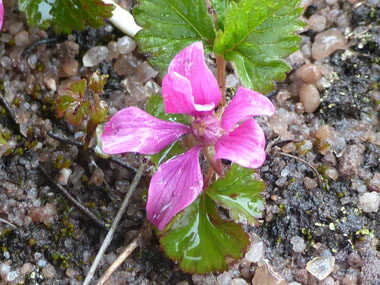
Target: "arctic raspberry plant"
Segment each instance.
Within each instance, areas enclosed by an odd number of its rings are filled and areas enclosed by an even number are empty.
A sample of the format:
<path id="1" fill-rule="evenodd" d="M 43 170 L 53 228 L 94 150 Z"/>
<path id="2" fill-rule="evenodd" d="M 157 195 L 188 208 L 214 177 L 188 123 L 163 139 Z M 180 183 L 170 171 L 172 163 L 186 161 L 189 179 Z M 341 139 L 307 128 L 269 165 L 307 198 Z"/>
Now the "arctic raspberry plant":
<path id="1" fill-rule="evenodd" d="M 299 0 L 193 0 L 140 0 L 134 12 L 137 22 L 143 28 L 135 37 L 141 52 L 151 54 L 150 61 L 160 72 L 162 80 L 162 95 L 153 95 L 147 103 L 147 113 L 132 106 L 117 112 L 106 125 L 102 138 L 103 150 L 110 154 L 133 152 L 149 155 L 155 166 L 148 192 L 147 211 L 148 220 L 155 226 L 162 246 L 168 256 L 179 263 L 184 271 L 202 274 L 209 271 L 224 270 L 228 268 L 228 257 L 241 258 L 249 244 L 249 237 L 241 225 L 246 224 L 256 224 L 263 208 L 262 191 L 266 188 L 256 171 L 266 160 L 264 132 L 252 117 L 257 116 L 271 116 L 274 112 L 274 107 L 270 100 L 257 92 L 267 92 L 273 89 L 274 81 L 285 79 L 285 74 L 290 68 L 283 59 L 298 48 L 299 37 L 293 34 L 305 24 L 299 19 L 302 9 L 298 8 Z M 238 88 L 231 101 L 226 106 L 225 75 L 226 61 L 230 61 L 244 86 Z M 204 61 L 204 53 L 215 53 L 217 68 L 217 80 Z M 227 209 L 227 214 L 221 215 L 220 208 Z M 230 160 L 233 164 L 223 163 Z"/>

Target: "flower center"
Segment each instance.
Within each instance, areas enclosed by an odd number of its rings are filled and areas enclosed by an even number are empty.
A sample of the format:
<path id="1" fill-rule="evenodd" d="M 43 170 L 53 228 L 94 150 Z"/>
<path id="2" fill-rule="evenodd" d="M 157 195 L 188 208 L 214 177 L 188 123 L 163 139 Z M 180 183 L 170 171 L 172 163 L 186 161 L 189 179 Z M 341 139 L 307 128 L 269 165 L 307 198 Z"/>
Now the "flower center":
<path id="1" fill-rule="evenodd" d="M 220 137 L 224 134 L 224 130 L 220 127 L 220 121 L 213 115 L 210 116 L 196 117 L 193 122 L 192 125 L 192 129 L 193 133 L 200 143 L 204 145 L 214 145 Z"/>

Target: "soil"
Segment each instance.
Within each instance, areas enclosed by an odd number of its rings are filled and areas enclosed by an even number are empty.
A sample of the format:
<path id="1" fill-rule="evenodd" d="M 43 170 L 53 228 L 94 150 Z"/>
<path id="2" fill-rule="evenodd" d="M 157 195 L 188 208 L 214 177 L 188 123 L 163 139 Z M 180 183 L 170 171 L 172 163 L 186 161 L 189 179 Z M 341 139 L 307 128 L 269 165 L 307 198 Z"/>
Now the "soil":
<path id="1" fill-rule="evenodd" d="M 303 15 L 306 22 L 314 15 L 323 15 L 327 20 L 325 30 L 338 26 L 348 40 L 347 50 L 338 50 L 321 60 L 314 60 L 309 51 L 318 32 L 306 28 L 301 34 L 302 40 L 298 57 L 289 57 L 288 62 L 294 68 L 269 96 L 276 106 L 276 114 L 271 118 L 257 118 L 267 136 L 267 160 L 259 172 L 267 187 L 264 195 L 266 206 L 258 227 L 247 226 L 254 244 L 263 241 L 264 260 L 281 276 L 278 282 L 262 283 L 273 275 L 264 275 L 261 284 L 286 284 L 280 282 L 304 284 L 380 284 L 380 263 L 377 240 L 380 236 L 380 214 L 377 210 L 368 212 L 362 200 L 365 193 L 380 191 L 380 127 L 378 119 L 380 96 L 378 83 L 380 78 L 380 3 L 376 0 L 360 2 L 313 0 Z M 27 26 L 25 18 L 16 10 L 16 1 L 6 2 L 4 28 L 0 38 L 0 131 L 8 142 L 8 147 L 0 147 L 0 218 L 10 223 L 0 221 L 0 278 L 4 284 L 81 284 L 87 273 L 107 232 L 74 207 L 57 189 L 57 181 L 65 178 L 61 169 L 71 169 L 71 174 L 64 186 L 75 199 L 85 206 L 107 225 L 111 224 L 143 158 L 131 153 L 109 159 L 91 151 L 86 155 L 77 143 L 85 138 L 82 128 L 69 126 L 64 120 L 56 117 L 54 100 L 67 80 L 85 78 L 96 70 L 109 76 L 103 97 L 109 105 L 111 114 L 128 105 L 144 106 L 146 99 L 159 88 L 153 74 L 141 81 L 135 74 L 139 67 L 146 65 L 146 57 L 135 50 L 126 56 L 118 55 L 89 68 L 82 67 L 82 58 L 89 48 L 115 41 L 123 35 L 109 24 L 97 30 L 90 28 L 69 35 L 57 36 L 52 30 L 42 31 Z M 137 189 L 95 276 L 99 278 L 129 242 L 143 229 L 143 234 L 138 247 L 112 277 L 110 284 L 249 284 L 264 262 L 252 263 L 245 258 L 232 265 L 229 271 L 200 276 L 183 273 L 159 248 L 158 240 L 150 230 L 145 215 L 145 201 L 151 172 L 147 169 Z M 304 113 L 297 93 L 302 82 L 296 75 L 297 69 L 311 62 L 322 68 L 322 77 L 315 84 L 321 97 L 320 107 L 313 113 Z M 334 256 L 335 264 L 329 277 L 321 281 L 305 270 L 308 262 L 319 256 Z M 80 64 L 74 75 L 67 74 L 62 68 L 69 58 Z M 21 47 L 15 44 L 15 35 L 23 30 L 28 31 L 28 43 Z M 301 252 L 295 251 L 293 237 L 300 237 L 307 247 Z M 130 69 L 120 72 L 116 61 L 129 61 Z M 322 126 L 328 126 L 328 133 L 323 140 L 318 132 Z M 345 27 L 333 18 L 346 16 L 347 22 Z M 46 44 L 32 45 L 42 39 L 49 39 Z M 46 82 L 53 78 L 56 88 Z M 228 93 L 232 93 L 236 86 L 230 86 Z M 91 147 L 96 147 L 97 142 L 93 140 Z M 41 167 L 49 174 L 45 176 Z"/>

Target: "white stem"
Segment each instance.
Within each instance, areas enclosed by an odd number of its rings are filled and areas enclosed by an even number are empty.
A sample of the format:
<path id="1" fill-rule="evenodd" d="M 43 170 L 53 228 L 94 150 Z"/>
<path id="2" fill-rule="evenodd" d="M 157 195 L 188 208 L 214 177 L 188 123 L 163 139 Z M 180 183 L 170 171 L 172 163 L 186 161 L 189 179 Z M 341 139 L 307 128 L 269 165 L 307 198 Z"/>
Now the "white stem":
<path id="1" fill-rule="evenodd" d="M 142 29 L 141 27 L 137 25 L 132 15 L 126 10 L 121 7 L 112 0 L 102 0 L 103 2 L 107 4 L 111 4 L 115 6 L 115 8 L 112 12 L 113 16 L 108 20 L 114 25 L 121 31 L 129 36 L 134 37 L 138 31 Z"/>

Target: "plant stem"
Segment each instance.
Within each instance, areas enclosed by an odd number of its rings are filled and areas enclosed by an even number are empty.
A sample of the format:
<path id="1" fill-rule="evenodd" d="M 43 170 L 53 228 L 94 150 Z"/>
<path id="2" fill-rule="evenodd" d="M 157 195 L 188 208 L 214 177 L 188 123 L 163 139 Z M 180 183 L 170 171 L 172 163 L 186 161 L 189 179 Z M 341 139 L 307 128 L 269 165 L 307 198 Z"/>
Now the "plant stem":
<path id="1" fill-rule="evenodd" d="M 219 160 L 215 161 L 212 154 L 209 152 L 208 147 L 204 147 L 203 149 L 203 153 L 208 162 L 211 167 L 219 176 L 223 176 L 223 171 L 221 163 L 217 163 L 220 162 L 220 160 Z"/>
<path id="2" fill-rule="evenodd" d="M 121 31 L 129 36 L 134 37 L 137 33 L 138 31 L 142 29 L 141 27 L 137 25 L 132 15 L 126 10 L 121 7 L 112 0 L 102 0 L 103 2 L 107 4 L 111 4 L 115 6 L 115 8 L 112 12 L 113 14 L 111 18 L 109 18 L 109 21 L 114 25 Z"/>
<path id="3" fill-rule="evenodd" d="M 222 94 L 221 102 L 220 103 L 220 107 L 224 107 L 226 104 L 226 91 L 225 87 L 226 73 L 226 62 L 224 58 L 224 55 L 216 55 L 217 73 L 217 79 L 219 88 Z"/>
<path id="4" fill-rule="evenodd" d="M 209 187 L 211 179 L 214 173 L 214 171 L 212 167 L 209 167 L 208 171 L 205 177 L 204 178 L 203 190 L 205 190 Z"/>

